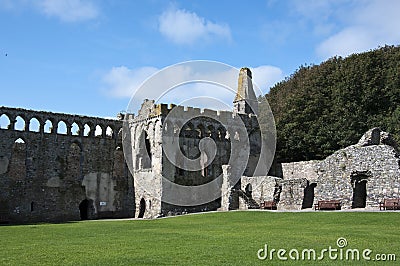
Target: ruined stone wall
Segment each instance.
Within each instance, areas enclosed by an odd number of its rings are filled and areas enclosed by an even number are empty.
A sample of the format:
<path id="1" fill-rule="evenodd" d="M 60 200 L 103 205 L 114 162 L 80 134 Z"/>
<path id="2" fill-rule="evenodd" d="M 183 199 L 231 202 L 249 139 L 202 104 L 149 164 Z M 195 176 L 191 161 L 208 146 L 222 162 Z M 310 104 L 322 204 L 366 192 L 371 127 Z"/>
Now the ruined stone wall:
<path id="1" fill-rule="evenodd" d="M 314 204 L 319 200 L 340 200 L 344 209 L 363 207 L 363 204 L 359 205 L 355 204 L 358 193 L 365 194 L 365 208 L 376 209 L 379 207 L 379 203 L 386 198 L 398 198 L 400 195 L 400 164 L 399 155 L 396 144 L 392 141 L 388 133 L 380 131 L 376 128 L 369 131 L 363 136 L 358 144 L 350 146 L 340 150 L 323 160 L 319 161 L 295 162 L 282 164 L 283 174 L 284 180 L 295 180 L 306 179 L 307 183 L 303 189 L 291 190 L 290 193 L 282 186 L 282 193 L 287 195 L 291 193 L 294 202 L 297 202 L 298 209 L 305 194 L 304 190 L 307 189 L 314 195 Z"/>
<path id="2" fill-rule="evenodd" d="M 241 179 L 241 190 L 246 194 L 240 198 L 239 205 L 239 209 L 249 209 L 249 201 L 253 200 L 257 205 L 264 201 L 276 201 L 276 193 L 278 192 L 280 184 L 280 178 L 269 176 L 257 176 L 251 177 L 243 176 Z"/>
<path id="3" fill-rule="evenodd" d="M 346 148 L 335 153 L 327 158 L 319 164 L 317 170 L 320 176 L 319 181 L 315 189 L 315 200 L 330 199 L 339 199 L 342 201 L 344 208 L 352 208 L 354 190 L 357 180 L 355 180 L 356 176 L 363 176 L 366 180 L 366 208 L 378 208 L 380 202 L 385 198 L 399 198 L 400 181 L 399 160 L 397 153 L 393 147 L 386 145 L 375 145 L 362 147 L 354 145 Z"/>
<path id="4" fill-rule="evenodd" d="M 125 165 L 119 133 L 122 126 L 122 121 L 82 116 L 33 111 L 13 108 L 1 107 L 0 112 L 1 121 L 8 121 L 7 125 L 1 124 L 0 135 L 0 221 L 13 223 L 23 222 L 79 220 L 86 211 L 86 218 L 117 217 L 132 217 L 134 212 L 134 195 L 132 177 Z"/>
<path id="5" fill-rule="evenodd" d="M 124 148 L 131 149 L 129 153 L 125 153 L 126 159 L 132 168 L 130 169 L 134 174 L 135 200 L 136 217 L 143 218 L 155 218 L 161 215 L 162 179 L 162 162 L 161 133 L 162 128 L 161 123 L 161 115 L 153 113 L 154 101 L 145 101 L 141 109 L 136 117 L 131 113 L 127 119 L 125 125 L 130 132 L 130 139 L 124 139 Z"/>
<path id="6" fill-rule="evenodd" d="M 237 145 L 242 138 L 250 139 L 250 143 L 235 149 L 237 160 L 248 161 L 248 165 L 243 166 L 242 172 L 249 175 L 253 173 L 259 158 L 261 137 L 257 120 L 254 115 L 241 115 L 230 112 L 171 105 L 159 104 L 155 105 L 153 100 L 145 100 L 137 116 L 130 115 L 127 122 L 131 134 L 132 158 L 135 174 L 136 204 L 137 210 L 140 209 L 140 203 L 151 201 L 152 211 L 147 208 L 142 217 L 147 218 L 191 212 L 215 210 L 221 206 L 221 198 L 196 206 L 178 206 L 166 203 L 164 199 L 170 197 L 172 192 L 170 181 L 177 185 L 190 186 L 196 186 L 207 183 L 218 178 L 217 184 L 219 195 L 222 182 L 222 165 L 232 163 L 234 168 L 241 164 L 230 162 L 232 145 Z M 200 159 L 198 166 L 199 170 L 190 171 L 184 161 L 180 166 L 176 162 L 185 158 L 179 157 L 175 149 L 169 148 L 170 144 L 178 146 L 184 157 L 194 160 Z M 215 143 L 216 151 L 215 158 L 211 161 L 203 158 L 211 157 L 207 150 L 210 145 L 205 145 L 204 153 L 208 155 L 201 158 L 202 154 L 200 150 L 201 142 L 205 139 L 211 139 Z M 151 193 L 146 193 L 143 184 L 151 183 Z M 165 153 L 169 151 L 169 158 Z M 233 172 L 240 172 L 235 168 Z M 198 197 L 194 193 L 192 197 Z M 204 166 L 201 165 L 203 159 Z"/>

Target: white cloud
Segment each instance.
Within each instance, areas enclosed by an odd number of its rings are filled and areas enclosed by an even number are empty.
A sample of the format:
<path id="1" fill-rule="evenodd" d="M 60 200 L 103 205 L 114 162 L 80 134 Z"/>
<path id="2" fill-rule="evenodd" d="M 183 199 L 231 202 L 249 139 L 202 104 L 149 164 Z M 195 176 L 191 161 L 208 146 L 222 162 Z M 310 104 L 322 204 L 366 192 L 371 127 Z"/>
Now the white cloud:
<path id="1" fill-rule="evenodd" d="M 5 10 L 15 11 L 27 9 L 33 9 L 41 13 L 50 17 L 56 17 L 65 22 L 76 22 L 88 20 L 98 17 L 99 11 L 98 7 L 89 0 L 0 0 L 0 8 L 7 9 Z"/>
<path id="2" fill-rule="evenodd" d="M 107 87 L 108 94 L 114 97 L 131 97 L 137 88 L 149 77 L 153 74 L 159 70 L 153 67 L 143 67 L 135 69 L 130 69 L 124 66 L 119 67 L 113 67 L 109 72 L 104 75 L 103 80 Z"/>
<path id="3" fill-rule="evenodd" d="M 215 37 L 224 38 L 230 40 L 231 38 L 231 34 L 229 26 L 225 24 L 214 23 L 202 17 L 199 17 L 196 13 L 187 11 L 183 9 L 170 8 L 164 12 L 159 16 L 159 31 L 166 37 L 173 42 L 179 44 L 191 44 L 197 41 L 208 40 Z"/>
<path id="4" fill-rule="evenodd" d="M 198 66 L 194 62 L 192 66 L 176 65 L 169 72 L 167 68 L 160 72 L 142 86 L 143 82 L 153 74 L 159 70 L 154 67 L 143 67 L 134 69 L 130 69 L 124 66 L 114 67 L 104 75 L 103 81 L 106 85 L 108 95 L 115 97 L 124 97 L 129 98 L 133 96 L 130 111 L 135 112 L 138 110 L 143 99 L 153 99 L 160 103 L 172 103 L 186 105 L 193 105 L 197 107 L 215 109 L 231 109 L 225 106 L 231 106 L 237 87 L 238 70 L 230 68 L 229 66 L 223 67 L 218 66 L 214 69 L 205 68 L 200 62 Z M 259 86 L 254 88 L 257 95 L 264 94 L 268 92 L 271 86 L 283 79 L 283 72 L 279 67 L 263 65 L 251 68 L 253 75 L 254 82 Z M 206 81 L 212 81 L 212 84 L 205 82 L 198 82 L 203 80 Z M 187 83 L 185 81 L 194 81 Z"/>
<path id="5" fill-rule="evenodd" d="M 96 18 L 99 14 L 99 10 L 93 3 L 89 1 L 77 0 L 39 0 L 34 2 L 41 12 L 49 16 L 57 17 L 61 20 L 67 22 L 72 22 L 88 20 Z"/>
<path id="6" fill-rule="evenodd" d="M 263 93 L 264 94 L 268 92 L 271 87 L 284 78 L 284 74 L 282 70 L 280 68 L 273 66 L 266 65 L 262 65 L 257 67 L 251 68 L 253 80 L 260 88 L 260 89 Z"/>
<path id="7" fill-rule="evenodd" d="M 389 44 L 398 44 L 400 41 L 400 33 L 399 29 L 400 23 L 400 16 L 397 14 L 400 9 L 400 1 L 392 0 L 372 0 L 360 2 L 346 13 L 342 15 L 344 19 L 345 25 L 341 30 L 326 39 L 318 45 L 317 50 L 318 55 L 325 59 L 332 56 L 337 55 L 346 56 L 353 53 L 361 52 Z"/>

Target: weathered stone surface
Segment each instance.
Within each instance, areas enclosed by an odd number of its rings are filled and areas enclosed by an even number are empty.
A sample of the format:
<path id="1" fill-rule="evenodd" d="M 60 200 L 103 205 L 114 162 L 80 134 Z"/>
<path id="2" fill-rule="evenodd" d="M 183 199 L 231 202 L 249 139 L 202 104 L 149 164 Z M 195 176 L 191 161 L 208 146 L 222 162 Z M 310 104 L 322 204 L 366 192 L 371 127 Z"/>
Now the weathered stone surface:
<path id="1" fill-rule="evenodd" d="M 382 131 L 378 128 L 374 128 L 365 133 L 358 143 L 338 151 L 321 161 L 308 161 L 285 163 L 281 164 L 283 178 L 264 176 L 249 177 L 245 176 L 241 177 L 240 200 L 240 209 L 256 208 L 262 201 L 276 201 L 279 210 L 297 210 L 311 208 L 320 200 L 340 200 L 343 209 L 357 208 L 378 209 L 380 203 L 386 198 L 400 198 L 400 163 L 397 145 L 388 133 Z M 229 173 L 224 171 L 224 179 L 229 180 Z M 223 189 L 228 188 L 224 185 Z"/>
<path id="2" fill-rule="evenodd" d="M 396 198 L 400 196 L 398 192 L 400 187 L 399 155 L 396 143 L 391 139 L 389 134 L 385 132 L 381 132 L 379 128 L 374 128 L 363 135 L 358 143 L 338 151 L 325 159 L 320 161 L 296 162 L 282 164 L 283 172 L 283 178 L 287 180 L 305 178 L 311 184 L 316 184 L 315 189 L 314 201 L 315 203 L 319 200 L 341 200 L 343 208 L 348 209 L 354 207 L 354 195 L 358 193 L 356 186 L 362 184 L 365 188 L 366 192 L 365 207 L 376 209 L 384 198 Z M 304 191 L 298 191 L 297 199 L 303 197 Z"/>
<path id="3" fill-rule="evenodd" d="M 9 125 L 0 128 L 0 195 L 1 209 L 0 222 L 19 223 L 42 221 L 57 221 L 80 220 L 82 212 L 91 212 L 88 218 L 115 217 L 134 217 L 134 200 L 133 181 L 129 171 L 114 171 L 114 169 L 126 169 L 121 151 L 121 141 L 118 133 L 122 126 L 122 121 L 91 117 L 43 112 L 12 108 L 0 107 L 0 116 L 6 115 L 9 120 Z M 86 200 L 89 204 L 85 209 L 80 210 L 80 204 Z M 61 132 L 59 126 L 62 120 L 65 124 L 65 131 Z M 93 177 L 93 186 L 87 183 L 87 177 Z M 23 127 L 16 127 L 17 120 L 24 123 Z M 37 120 L 37 128 L 33 130 L 32 123 Z M 97 125 L 97 134 L 94 133 Z"/>

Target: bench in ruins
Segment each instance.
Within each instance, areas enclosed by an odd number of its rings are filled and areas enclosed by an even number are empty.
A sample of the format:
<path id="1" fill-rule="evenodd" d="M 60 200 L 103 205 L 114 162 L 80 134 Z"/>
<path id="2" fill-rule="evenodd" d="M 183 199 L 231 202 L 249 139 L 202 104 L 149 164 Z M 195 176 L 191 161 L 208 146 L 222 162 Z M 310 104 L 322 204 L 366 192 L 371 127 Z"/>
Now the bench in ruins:
<path id="1" fill-rule="evenodd" d="M 384 201 L 379 203 L 380 209 L 381 210 L 400 210 L 400 198 L 396 199 L 384 199 Z"/>
<path id="2" fill-rule="evenodd" d="M 277 209 L 277 206 L 275 201 L 262 201 L 260 204 L 260 209 L 264 209 L 275 210 Z"/>
<path id="3" fill-rule="evenodd" d="M 339 200 L 321 200 L 316 204 L 314 204 L 314 209 L 317 210 L 341 210 L 341 201 Z"/>

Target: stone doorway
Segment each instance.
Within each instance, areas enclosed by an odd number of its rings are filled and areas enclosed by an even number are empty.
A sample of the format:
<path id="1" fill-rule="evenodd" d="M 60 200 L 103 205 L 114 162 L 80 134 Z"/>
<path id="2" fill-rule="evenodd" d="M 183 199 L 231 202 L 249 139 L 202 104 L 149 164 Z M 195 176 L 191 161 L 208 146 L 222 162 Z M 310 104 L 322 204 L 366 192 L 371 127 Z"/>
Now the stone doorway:
<path id="1" fill-rule="evenodd" d="M 367 187 L 367 183 L 369 175 L 363 173 L 361 174 L 352 174 L 351 178 L 352 188 L 353 186 L 353 191 L 352 208 L 364 208 L 366 207 Z"/>
<path id="2" fill-rule="evenodd" d="M 366 180 L 362 180 L 360 181 L 356 181 L 354 186 L 353 189 L 353 197 L 352 208 L 365 208 L 366 206 L 366 198 L 367 194 L 366 187 L 367 182 Z"/>
<path id="3" fill-rule="evenodd" d="M 146 203 L 144 198 L 143 197 L 140 201 L 139 210 L 138 218 L 143 218 L 144 216 L 144 215 L 146 208 Z"/>
<path id="4" fill-rule="evenodd" d="M 316 183 L 311 183 L 310 185 L 309 181 L 307 181 L 307 185 L 304 189 L 304 195 L 302 205 L 302 209 L 311 208 L 313 207 L 314 197 L 314 190 L 317 185 Z"/>
<path id="5" fill-rule="evenodd" d="M 87 220 L 88 218 L 88 209 L 89 201 L 87 199 L 83 200 L 79 205 L 80 215 L 81 220 Z"/>

